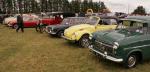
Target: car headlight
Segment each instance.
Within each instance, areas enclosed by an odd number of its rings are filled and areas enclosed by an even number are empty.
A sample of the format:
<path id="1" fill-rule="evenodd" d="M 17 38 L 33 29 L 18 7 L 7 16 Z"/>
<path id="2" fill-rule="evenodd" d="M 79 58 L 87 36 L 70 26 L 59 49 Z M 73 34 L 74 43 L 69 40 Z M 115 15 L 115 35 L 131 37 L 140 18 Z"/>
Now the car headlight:
<path id="1" fill-rule="evenodd" d="M 119 46 L 119 43 L 118 42 L 114 42 L 115 45 L 118 46 Z"/>
<path id="2" fill-rule="evenodd" d="M 114 46 L 113 47 L 114 49 L 118 49 L 119 45 L 119 43 L 118 42 L 114 42 Z"/>

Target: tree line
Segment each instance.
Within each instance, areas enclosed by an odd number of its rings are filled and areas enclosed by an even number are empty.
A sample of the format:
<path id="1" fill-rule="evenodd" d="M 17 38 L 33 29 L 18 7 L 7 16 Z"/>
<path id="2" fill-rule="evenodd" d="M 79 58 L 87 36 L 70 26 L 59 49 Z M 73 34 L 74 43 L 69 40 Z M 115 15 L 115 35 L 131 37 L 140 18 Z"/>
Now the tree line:
<path id="1" fill-rule="evenodd" d="M 92 8 L 94 12 L 102 12 L 103 9 L 106 9 L 106 7 L 104 3 L 105 2 L 98 1 L 100 2 L 95 2 L 91 1 L 89 2 L 86 0 L 85 0 L 82 2 L 80 2 L 77 0 L 69 2 L 68 0 L 1 0 L 1 10 L 0 10 L 1 12 L 10 14 L 11 12 L 11 14 L 20 13 L 33 13 L 48 12 L 53 12 L 57 11 L 66 12 L 77 12 L 75 13 L 82 12 L 86 12 L 86 10 L 90 8 L 91 10 Z"/>

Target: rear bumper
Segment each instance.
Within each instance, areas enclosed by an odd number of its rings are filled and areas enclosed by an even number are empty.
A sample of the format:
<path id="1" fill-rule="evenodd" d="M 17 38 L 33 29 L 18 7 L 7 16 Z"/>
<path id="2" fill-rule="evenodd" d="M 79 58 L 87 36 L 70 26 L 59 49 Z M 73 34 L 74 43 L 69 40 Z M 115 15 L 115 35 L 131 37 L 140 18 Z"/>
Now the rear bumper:
<path id="1" fill-rule="evenodd" d="M 123 59 L 121 58 L 117 58 L 107 55 L 107 53 L 105 54 L 100 52 L 96 50 L 92 47 L 90 45 L 89 49 L 95 52 L 106 59 L 111 61 L 119 63 L 123 62 Z"/>

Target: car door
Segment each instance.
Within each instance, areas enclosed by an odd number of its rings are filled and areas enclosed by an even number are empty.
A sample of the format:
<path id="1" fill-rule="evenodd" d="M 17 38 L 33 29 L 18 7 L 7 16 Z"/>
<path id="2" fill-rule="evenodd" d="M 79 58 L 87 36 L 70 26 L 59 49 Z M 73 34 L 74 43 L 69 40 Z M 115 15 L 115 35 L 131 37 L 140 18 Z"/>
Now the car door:
<path id="1" fill-rule="evenodd" d="M 32 18 L 28 19 L 28 20 L 24 22 L 24 26 L 27 27 L 35 27 L 36 25 L 36 20 L 33 19 L 35 18 Z"/>
<path id="2" fill-rule="evenodd" d="M 27 27 L 31 27 L 31 24 L 32 18 L 27 19 L 29 20 L 24 21 L 24 26 Z"/>
<path id="3" fill-rule="evenodd" d="M 142 48 L 143 56 L 145 59 L 150 59 L 150 26 L 148 29 L 147 27 L 147 32 L 145 32 L 145 35 L 143 35 L 142 39 L 143 37 L 143 39 L 140 44 L 141 44 Z M 146 30 L 145 29 L 145 31 L 146 31 Z"/>
<path id="4" fill-rule="evenodd" d="M 95 28 L 96 28 L 96 31 L 98 31 L 101 30 L 99 31 L 110 30 L 115 29 L 117 25 L 116 26 L 114 22 L 111 22 L 111 19 L 104 19 L 100 21 L 99 24 L 97 24 Z"/>

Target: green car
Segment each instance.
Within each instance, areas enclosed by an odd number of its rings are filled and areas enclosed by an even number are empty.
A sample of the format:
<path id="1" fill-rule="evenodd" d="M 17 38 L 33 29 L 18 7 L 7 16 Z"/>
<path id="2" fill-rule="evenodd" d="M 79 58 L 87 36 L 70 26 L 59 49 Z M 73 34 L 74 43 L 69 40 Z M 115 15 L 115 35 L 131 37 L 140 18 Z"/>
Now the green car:
<path id="1" fill-rule="evenodd" d="M 128 17 L 124 19 L 123 18 L 120 24 L 119 24 L 115 30 L 103 31 L 99 31 L 92 34 L 92 37 L 90 37 L 91 41 L 91 45 L 89 47 L 90 51 L 96 55 L 101 56 L 106 59 L 119 63 L 122 63 L 125 67 L 130 68 L 134 67 L 140 62 L 147 59 L 150 59 L 150 17 L 138 17 L 134 16 L 136 17 Z"/>

